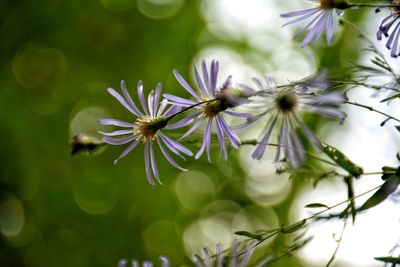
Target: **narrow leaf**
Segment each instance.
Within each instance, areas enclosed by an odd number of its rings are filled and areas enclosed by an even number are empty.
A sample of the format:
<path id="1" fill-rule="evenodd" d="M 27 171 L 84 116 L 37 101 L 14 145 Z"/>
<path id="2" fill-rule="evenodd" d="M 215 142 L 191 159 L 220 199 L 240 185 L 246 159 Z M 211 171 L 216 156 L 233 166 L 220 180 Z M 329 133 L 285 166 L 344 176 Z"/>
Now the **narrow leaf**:
<path id="1" fill-rule="evenodd" d="M 251 233 L 246 231 L 238 231 L 234 233 L 237 235 L 244 236 L 252 238 L 257 240 L 261 240 L 262 239 L 262 235 L 256 234 Z"/>
<path id="2" fill-rule="evenodd" d="M 287 234 L 292 233 L 299 230 L 300 229 L 306 224 L 307 220 L 305 219 L 303 219 L 303 220 L 288 226 L 282 229 L 282 233 Z"/>
<path id="3" fill-rule="evenodd" d="M 389 263 L 400 264 L 400 258 L 398 257 L 393 257 L 390 256 L 386 257 L 376 257 L 373 259 L 387 263 Z"/>
<path id="4" fill-rule="evenodd" d="M 305 206 L 307 208 L 330 208 L 326 205 L 321 203 L 311 203 Z"/>
<path id="5" fill-rule="evenodd" d="M 384 180 L 387 180 L 392 177 L 394 173 L 400 169 L 400 166 L 399 168 L 387 166 L 383 166 L 382 169 L 383 173 L 381 177 L 383 181 Z"/>
<path id="6" fill-rule="evenodd" d="M 363 172 L 363 169 L 359 166 L 354 163 L 345 156 L 342 152 L 331 146 L 326 144 L 322 144 L 324 153 L 327 155 L 341 167 L 347 171 L 352 175 L 355 177 L 359 177 Z"/>
<path id="7" fill-rule="evenodd" d="M 373 207 L 379 204 L 389 197 L 398 187 L 400 183 L 400 179 L 399 172 L 398 170 L 396 173 L 392 175 L 392 177 L 385 181 L 381 187 L 360 207 L 360 210 L 365 210 Z"/>

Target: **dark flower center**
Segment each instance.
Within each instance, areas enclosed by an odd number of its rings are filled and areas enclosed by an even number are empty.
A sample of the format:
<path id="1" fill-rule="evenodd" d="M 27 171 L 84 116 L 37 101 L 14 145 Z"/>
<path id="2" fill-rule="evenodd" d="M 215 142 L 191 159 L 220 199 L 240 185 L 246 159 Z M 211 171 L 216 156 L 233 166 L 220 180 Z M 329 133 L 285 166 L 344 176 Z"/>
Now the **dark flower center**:
<path id="1" fill-rule="evenodd" d="M 228 104 L 223 101 L 219 98 L 207 103 L 204 107 L 204 113 L 206 117 L 210 117 L 210 118 L 214 117 L 220 113 L 228 108 L 229 108 Z"/>
<path id="2" fill-rule="evenodd" d="M 400 0 L 393 0 L 392 4 L 397 6 L 395 7 L 394 8 L 395 11 L 400 13 Z"/>
<path id="3" fill-rule="evenodd" d="M 275 100 L 276 105 L 279 111 L 280 111 L 284 113 L 289 113 L 294 111 L 294 110 L 297 105 L 297 98 L 295 93 L 293 92 L 287 92 L 280 94 Z"/>
<path id="4" fill-rule="evenodd" d="M 143 138 L 143 141 L 146 142 L 150 140 L 154 139 L 158 131 L 159 130 L 163 128 L 167 125 L 168 121 L 166 117 L 161 117 L 153 118 L 146 117 L 138 119 L 137 118 L 136 124 L 138 125 L 135 127 L 136 131 L 135 134 L 139 134 L 139 138 Z"/>
<path id="5" fill-rule="evenodd" d="M 333 0 L 320 0 L 320 3 L 319 4 L 321 9 L 330 9 L 335 8 L 335 1 Z"/>

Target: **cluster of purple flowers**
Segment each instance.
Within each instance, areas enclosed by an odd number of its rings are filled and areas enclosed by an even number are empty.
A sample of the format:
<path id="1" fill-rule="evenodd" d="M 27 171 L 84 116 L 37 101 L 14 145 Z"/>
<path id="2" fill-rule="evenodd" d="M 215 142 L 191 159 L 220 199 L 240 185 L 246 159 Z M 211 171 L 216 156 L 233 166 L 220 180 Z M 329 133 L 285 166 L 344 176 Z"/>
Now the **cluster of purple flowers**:
<path id="1" fill-rule="evenodd" d="M 298 11 L 281 14 L 282 17 L 287 18 L 295 18 L 284 25 L 285 26 L 291 24 L 298 23 L 306 20 L 310 20 L 302 30 L 295 34 L 294 39 L 300 38 L 306 31 L 307 33 L 301 44 L 303 48 L 311 42 L 315 43 L 321 37 L 324 32 L 326 32 L 327 43 L 331 45 L 334 29 L 334 14 L 336 10 L 337 16 L 342 16 L 345 9 L 357 9 L 359 6 L 351 4 L 344 0 L 308 0 L 316 3 L 316 7 Z M 395 57 L 400 56 L 400 0 L 393 0 L 392 2 L 393 10 L 390 15 L 383 19 L 379 27 L 376 35 L 378 40 L 382 40 L 382 36 L 388 38 L 386 45 L 387 48 L 391 50 L 390 56 Z"/>
<path id="2" fill-rule="evenodd" d="M 122 95 L 110 87 L 107 91 L 137 118 L 132 122 L 125 122 L 114 119 L 100 119 L 100 124 L 117 126 L 123 128 L 112 132 L 101 132 L 105 143 L 113 145 L 129 144 L 115 162 L 124 157 L 142 142 L 144 146 L 144 156 L 146 177 L 151 184 L 161 183 L 156 161 L 155 146 L 172 166 L 183 171 L 187 170 L 176 162 L 171 153 L 184 159 L 184 156 L 194 156 L 197 160 L 205 153 L 211 163 L 211 145 L 214 132 L 222 155 L 227 161 L 229 145 L 236 149 L 240 146 L 241 142 L 236 130 L 249 126 L 255 122 L 265 121 L 264 129 L 251 156 L 255 159 L 261 159 L 267 147 L 274 128 L 279 128 L 275 161 L 288 163 L 292 168 L 298 168 L 306 158 L 307 154 L 295 130 L 299 128 L 315 147 L 322 148 L 319 140 L 301 119 L 300 113 L 304 111 L 322 115 L 340 120 L 344 120 L 344 113 L 338 109 L 338 105 L 347 101 L 345 94 L 341 92 L 328 93 L 325 75 L 315 76 L 303 82 L 277 87 L 271 78 L 262 79 L 254 78 L 257 90 L 248 85 L 232 83 L 232 76 L 226 77 L 222 83 L 218 83 L 219 62 L 213 59 L 209 67 L 203 59 L 200 71 L 194 64 L 194 71 L 197 89 L 193 88 L 178 71 L 174 70 L 175 77 L 179 83 L 190 95 L 191 99 L 169 94 L 162 94 L 161 83 L 145 97 L 142 82 L 138 84 L 138 97 L 141 109 L 134 103 L 123 81 L 121 83 Z M 283 14 L 282 17 L 294 19 L 284 25 L 310 20 L 303 29 L 296 34 L 295 39 L 305 34 L 301 44 L 302 48 L 312 42 L 315 43 L 325 32 L 328 44 L 332 41 L 334 29 L 334 12 L 341 16 L 345 9 L 359 7 L 342 0 L 309 0 L 316 3 L 317 7 Z M 384 36 L 389 38 L 386 45 L 391 51 L 391 56 L 396 57 L 400 54 L 400 0 L 393 0 L 393 13 L 382 21 L 377 34 L 379 41 Z M 180 143 L 184 138 L 194 134 L 198 129 L 203 129 L 201 147 L 194 153 Z M 263 111 L 256 115 L 236 112 L 235 108 L 242 105 L 259 108 Z M 178 140 L 173 139 L 164 132 L 190 126 Z M 244 119 L 244 123 L 233 127 L 228 123 L 227 116 Z M 175 122 L 175 118 L 182 115 L 187 116 Z"/>
<path id="3" fill-rule="evenodd" d="M 192 261 L 195 267 L 219 267 L 226 266 L 226 263 L 229 259 L 229 266 L 234 267 L 244 267 L 249 266 L 248 264 L 251 258 L 255 248 L 254 242 L 250 242 L 242 248 L 240 241 L 235 240 L 233 243 L 231 252 L 229 255 L 225 255 L 229 253 L 224 253 L 222 245 L 218 244 L 216 245 L 215 256 L 213 256 L 209 249 L 205 248 L 202 251 L 202 256 L 194 255 Z M 125 259 L 121 259 L 118 264 L 118 267 L 140 267 L 139 261 L 133 260 L 131 265 L 128 265 L 128 261 Z M 251 266 L 260 267 L 266 266 L 270 258 L 268 257 L 262 259 L 258 262 L 256 264 L 252 264 Z M 170 265 L 169 261 L 166 257 L 162 256 L 160 258 L 161 263 L 161 267 L 169 267 Z M 148 261 L 144 261 L 142 267 L 154 267 L 153 263 Z"/>
<path id="4" fill-rule="evenodd" d="M 143 91 L 143 85 L 139 81 L 138 88 L 138 97 L 142 109 L 138 108 L 129 94 L 124 82 L 121 82 L 122 95 L 110 87 L 107 91 L 137 118 L 132 122 L 126 122 L 114 119 L 99 119 L 100 124 L 122 127 L 122 129 L 110 132 L 101 132 L 104 142 L 111 145 L 124 145 L 130 143 L 115 162 L 124 157 L 140 143 L 144 144 L 144 157 L 146 177 L 151 184 L 155 184 L 155 180 L 161 183 L 156 162 L 156 145 L 169 163 L 176 168 L 185 171 L 172 157 L 169 152 L 181 157 L 193 155 L 191 151 L 179 142 L 202 127 L 202 145 L 194 155 L 197 160 L 206 152 L 208 159 L 211 163 L 211 143 L 214 131 L 220 148 L 220 152 L 227 161 L 228 157 L 227 145 L 237 149 L 242 142 L 235 130 L 252 125 L 255 121 L 267 123 L 251 156 L 256 159 L 261 159 L 267 146 L 273 129 L 280 123 L 276 159 L 277 163 L 285 161 L 293 168 L 298 168 L 307 156 L 295 129 L 297 125 L 318 149 L 322 146 L 313 133 L 300 118 L 300 112 L 306 111 L 344 120 L 344 113 L 336 108 L 347 99 L 343 93 L 326 93 L 327 84 L 325 75 L 318 75 L 309 79 L 278 88 L 271 79 L 264 82 L 254 77 L 258 90 L 243 84 L 232 84 L 232 76 L 227 76 L 222 84 L 218 84 L 219 63 L 215 59 L 211 63 L 209 69 L 204 59 L 201 64 L 201 72 L 194 65 L 194 72 L 198 89 L 196 90 L 174 69 L 174 75 L 182 87 L 191 95 L 192 99 L 183 98 L 175 95 L 161 93 L 161 84 L 149 93 L 146 101 Z M 185 127 L 190 125 L 189 129 L 177 140 L 167 136 L 165 132 Z M 235 108 L 243 105 L 263 111 L 256 115 L 234 111 Z M 236 117 L 245 121 L 240 125 L 233 127 L 226 121 L 226 116 Z M 175 118 L 183 115 L 187 116 L 173 123 Z"/>

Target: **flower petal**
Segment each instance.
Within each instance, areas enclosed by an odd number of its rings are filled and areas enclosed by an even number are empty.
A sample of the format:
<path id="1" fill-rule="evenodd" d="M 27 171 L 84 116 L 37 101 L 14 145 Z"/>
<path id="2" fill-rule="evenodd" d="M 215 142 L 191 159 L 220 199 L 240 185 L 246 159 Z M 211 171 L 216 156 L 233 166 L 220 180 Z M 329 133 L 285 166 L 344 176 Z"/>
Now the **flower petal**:
<path id="1" fill-rule="evenodd" d="M 189 92 L 191 95 L 197 99 L 201 99 L 201 98 L 195 91 L 186 81 L 180 74 L 178 71 L 174 70 L 173 72 L 177 80 L 185 90 Z"/>
<path id="2" fill-rule="evenodd" d="M 137 146 L 140 141 L 139 139 L 137 140 L 136 140 L 126 148 L 114 162 L 115 165 L 120 159 L 124 157 L 128 154 Z"/>
<path id="3" fill-rule="evenodd" d="M 99 119 L 98 122 L 103 125 L 113 125 L 123 127 L 134 127 L 135 125 L 135 124 L 122 121 L 114 119 Z"/>

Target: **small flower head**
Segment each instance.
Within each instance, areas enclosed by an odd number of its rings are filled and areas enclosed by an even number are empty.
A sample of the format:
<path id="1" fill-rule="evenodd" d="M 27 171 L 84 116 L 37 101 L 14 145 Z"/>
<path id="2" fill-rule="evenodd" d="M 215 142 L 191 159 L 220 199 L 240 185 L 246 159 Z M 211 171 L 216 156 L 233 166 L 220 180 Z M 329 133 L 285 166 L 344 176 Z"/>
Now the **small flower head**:
<path id="1" fill-rule="evenodd" d="M 141 267 L 139 262 L 137 260 L 133 260 L 130 265 L 126 259 L 121 259 L 118 263 L 118 267 Z M 161 265 L 159 266 L 164 267 L 169 267 L 169 261 L 167 257 L 161 256 L 160 259 Z M 146 261 L 144 263 L 143 261 L 142 267 L 152 267 L 154 266 L 152 262 Z"/>
<path id="2" fill-rule="evenodd" d="M 306 36 L 301 43 L 301 47 L 305 47 L 307 45 L 312 41 L 314 45 L 321 36 L 325 30 L 326 32 L 327 43 L 330 44 L 332 40 L 334 29 L 334 20 L 333 13 L 335 9 L 339 16 L 342 14 L 344 9 L 349 7 L 349 5 L 346 1 L 342 0 L 311 0 L 316 2 L 316 7 L 299 11 L 292 12 L 281 14 L 282 17 L 287 18 L 294 18 L 293 20 L 283 25 L 284 26 L 304 21 L 310 18 L 310 22 L 300 31 L 295 35 L 294 39 L 299 38 L 304 32 L 308 31 Z"/>
<path id="3" fill-rule="evenodd" d="M 400 0 L 394 0 L 392 5 L 398 5 L 398 7 L 393 8 L 393 12 L 390 15 L 383 19 L 381 23 L 377 32 L 377 39 L 382 40 L 383 35 L 388 39 L 386 43 L 386 47 L 391 51 L 390 56 L 397 58 L 400 54 Z"/>
<path id="4" fill-rule="evenodd" d="M 219 244 L 216 245 L 216 251 L 215 257 L 212 256 L 210 251 L 205 247 L 202 252 L 202 256 L 196 255 L 193 258 L 193 263 L 198 267 L 221 267 L 225 266 L 238 267 L 243 267 L 250 266 L 249 262 L 253 253 L 255 249 L 255 242 L 249 242 L 243 249 L 239 241 L 235 240 L 232 246 L 231 254 L 226 255 L 224 254 L 223 247 Z M 261 267 L 265 266 L 264 261 L 251 266 Z M 226 263 L 229 262 L 229 264 Z"/>
<path id="5" fill-rule="evenodd" d="M 112 125 L 122 127 L 123 129 L 108 133 L 106 132 L 100 132 L 103 136 L 103 142 L 113 145 L 122 145 L 131 143 L 114 162 L 115 163 L 120 159 L 124 157 L 129 153 L 141 142 L 144 144 L 144 149 L 145 169 L 147 178 L 150 183 L 154 184 L 154 177 L 160 182 L 155 156 L 154 148 L 154 144 L 157 144 L 165 158 L 176 168 L 181 170 L 185 170 L 177 164 L 169 154 L 165 148 L 166 147 L 176 155 L 181 156 L 180 152 L 191 156 L 192 152 L 182 145 L 166 136 L 161 130 L 175 129 L 186 126 L 191 120 L 180 121 L 174 124 L 168 125 L 169 117 L 179 111 L 181 107 L 173 106 L 168 107 L 166 99 L 160 102 L 161 90 L 161 84 L 158 84 L 156 90 L 151 91 L 146 102 L 143 92 L 143 86 L 141 82 L 138 83 L 138 96 L 141 104 L 142 110 L 137 107 L 133 101 L 126 88 L 124 81 L 121 84 L 123 96 L 110 87 L 107 91 L 114 97 L 129 111 L 136 117 L 133 123 L 125 122 L 113 119 L 100 119 L 99 122 L 104 125 Z M 119 139 L 113 138 L 117 136 L 123 137 Z"/>
<path id="6" fill-rule="evenodd" d="M 220 88 L 217 85 L 217 80 L 219 68 L 219 63 L 215 60 L 211 61 L 210 73 L 204 60 L 202 62 L 202 76 L 195 65 L 194 67 L 195 75 L 200 94 L 190 86 L 182 76 L 174 69 L 174 75 L 183 88 L 195 98 L 195 101 L 186 99 L 165 93 L 164 97 L 169 100 L 172 104 L 183 107 L 198 106 L 198 111 L 191 117 L 199 119 L 194 124 L 181 138 L 181 139 L 193 133 L 203 122 L 206 122 L 206 127 L 204 132 L 202 145 L 195 157 L 197 160 L 206 150 L 210 162 L 210 149 L 212 126 L 215 121 L 217 137 L 220 145 L 220 150 L 223 154 L 225 159 L 227 159 L 227 154 L 224 137 L 226 136 L 228 140 L 234 148 L 238 148 L 240 142 L 239 138 L 224 119 L 223 114 L 239 117 L 244 117 L 249 114 L 241 114 L 228 110 L 248 101 L 248 97 L 255 94 L 255 90 L 248 88 L 241 89 L 240 86 L 234 86 L 231 81 L 232 77 L 228 76 Z"/>
<path id="7" fill-rule="evenodd" d="M 275 161 L 281 161 L 285 158 L 290 166 L 297 169 L 305 159 L 306 155 L 302 144 L 296 132 L 296 127 L 299 127 L 308 139 L 318 148 L 322 148 L 321 144 L 319 140 L 300 118 L 300 112 L 309 112 L 330 117 L 341 120 L 345 119 L 345 114 L 341 111 L 337 109 L 337 106 L 347 100 L 345 93 L 339 92 L 326 93 L 326 88 L 315 88 L 314 86 L 320 84 L 326 84 L 321 81 L 323 75 L 319 74 L 305 81 L 294 83 L 286 87 L 277 88 L 272 79 L 268 78 L 264 80 L 253 79 L 260 89 L 258 101 L 254 103 L 266 109 L 264 112 L 251 118 L 242 126 L 247 126 L 269 114 L 269 117 L 256 146 L 251 156 L 256 159 L 261 159 L 264 153 L 270 139 L 273 130 L 275 126 L 280 128 L 278 136 L 278 146 Z"/>

